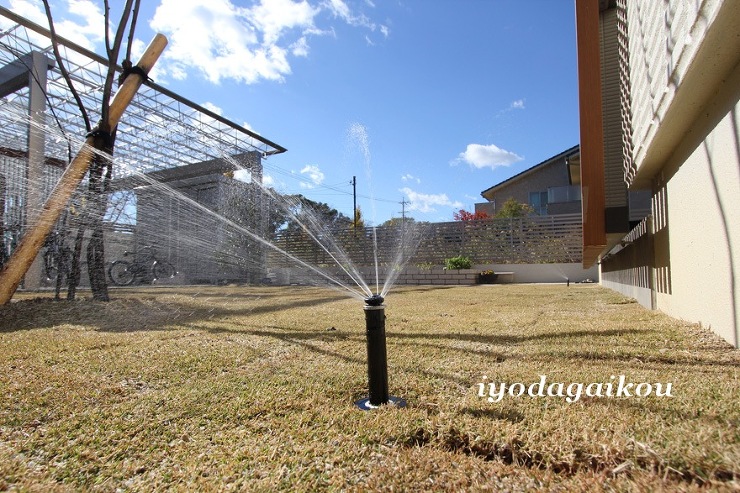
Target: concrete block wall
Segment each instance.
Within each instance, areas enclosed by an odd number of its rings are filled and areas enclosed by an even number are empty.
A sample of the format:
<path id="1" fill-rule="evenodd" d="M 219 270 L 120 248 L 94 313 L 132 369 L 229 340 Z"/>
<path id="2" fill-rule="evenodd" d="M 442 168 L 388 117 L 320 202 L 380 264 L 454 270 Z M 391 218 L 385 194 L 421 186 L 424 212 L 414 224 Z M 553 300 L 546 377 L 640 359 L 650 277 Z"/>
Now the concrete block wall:
<path id="1" fill-rule="evenodd" d="M 414 267 L 407 267 L 398 277 L 396 284 L 403 285 L 471 285 L 476 284 L 476 279 L 480 270 L 474 269 L 446 270 L 440 267 L 429 269 L 425 269 Z"/>
<path id="2" fill-rule="evenodd" d="M 394 285 L 473 285 L 477 283 L 477 277 L 480 272 L 487 270 L 512 273 L 514 278 L 510 275 L 498 279 L 496 283 L 555 283 L 567 281 L 578 282 L 589 280 L 596 282 L 599 278 L 598 265 L 586 270 L 578 263 L 571 264 L 493 264 L 477 265 L 472 269 L 447 270 L 442 267 L 422 268 L 414 266 L 406 267 L 399 274 Z M 316 273 L 304 269 L 290 268 L 269 269 L 272 282 L 277 285 L 296 284 L 315 284 L 320 277 Z M 359 268 L 359 273 L 365 281 L 372 285 L 375 280 L 375 270 L 367 267 Z M 344 282 L 351 283 L 347 275 L 338 269 L 325 269 L 331 276 Z M 381 271 L 379 275 L 381 285 L 386 278 L 385 272 Z"/>

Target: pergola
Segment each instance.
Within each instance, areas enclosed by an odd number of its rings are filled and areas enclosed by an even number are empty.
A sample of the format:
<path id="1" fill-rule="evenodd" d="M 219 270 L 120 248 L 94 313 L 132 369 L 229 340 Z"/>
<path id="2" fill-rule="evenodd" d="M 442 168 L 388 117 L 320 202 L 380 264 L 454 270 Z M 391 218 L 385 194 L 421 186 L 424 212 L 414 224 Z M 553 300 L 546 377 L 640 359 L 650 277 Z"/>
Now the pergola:
<path id="1" fill-rule="evenodd" d="M 134 171 L 144 173 L 256 151 L 265 156 L 286 152 L 285 148 L 149 80 L 141 88 L 123 116 L 118 126 L 115 149 L 115 161 L 125 165 L 116 167 L 117 178 Z M 22 66 L 34 53 L 46 58 L 45 119 L 46 129 L 45 156 L 64 162 L 69 160 L 68 138 L 81 143 L 87 132 L 75 100 L 54 60 L 50 31 L 0 6 L 0 67 Z M 94 126 L 100 117 L 102 89 L 108 64 L 107 59 L 58 36 L 57 43 L 70 75 Z M 0 152 L 27 152 L 28 118 L 31 91 L 27 84 L 19 88 L 0 83 Z"/>
<path id="2" fill-rule="evenodd" d="M 47 29 L 0 6 L 0 246 L 4 257 L 24 233 L 34 212 L 39 210 L 67 166 L 82 146 L 88 132 L 77 102 L 65 79 L 54 54 L 55 45 L 93 126 L 99 122 L 103 89 L 109 64 L 107 59 L 60 36 L 53 38 Z M 147 79 L 137 92 L 118 123 L 115 144 L 113 174 L 114 183 L 125 186 L 136 186 L 130 178 L 166 174 L 182 169 L 208 169 L 215 173 L 222 173 L 230 167 L 224 164 L 224 158 L 234 158 L 251 171 L 254 179 L 261 182 L 262 158 L 287 151 L 283 147 L 234 122 Z M 25 280 L 38 278 L 32 267 Z M 124 72 L 121 66 L 115 66 L 118 73 Z"/>

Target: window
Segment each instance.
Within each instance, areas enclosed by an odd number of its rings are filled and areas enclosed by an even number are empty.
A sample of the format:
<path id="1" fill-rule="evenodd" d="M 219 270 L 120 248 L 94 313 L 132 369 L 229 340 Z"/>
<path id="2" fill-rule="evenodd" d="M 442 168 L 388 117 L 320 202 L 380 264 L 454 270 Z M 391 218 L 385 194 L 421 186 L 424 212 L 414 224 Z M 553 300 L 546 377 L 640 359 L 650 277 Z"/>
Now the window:
<path id="1" fill-rule="evenodd" d="M 548 187 L 548 197 L 547 204 L 581 201 L 581 191 L 580 186 L 562 186 L 558 187 Z"/>
<path id="2" fill-rule="evenodd" d="M 548 194 L 545 190 L 545 192 L 529 192 L 529 203 L 537 214 L 542 215 L 547 215 Z"/>

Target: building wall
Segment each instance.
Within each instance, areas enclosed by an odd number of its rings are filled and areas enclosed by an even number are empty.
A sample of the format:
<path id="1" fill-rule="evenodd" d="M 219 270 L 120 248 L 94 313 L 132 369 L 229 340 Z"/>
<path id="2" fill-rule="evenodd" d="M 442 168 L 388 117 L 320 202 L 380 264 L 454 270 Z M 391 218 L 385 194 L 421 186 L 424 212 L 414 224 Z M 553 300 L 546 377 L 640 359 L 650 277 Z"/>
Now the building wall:
<path id="1" fill-rule="evenodd" d="M 532 172 L 526 176 L 514 181 L 510 184 L 505 184 L 496 190 L 484 196 L 490 202 L 496 202 L 493 207 L 494 213 L 499 211 L 503 205 L 508 199 L 513 198 L 519 202 L 529 204 L 529 193 L 537 191 L 542 192 L 547 192 L 548 187 L 566 186 L 570 184 L 566 166 L 564 158 L 548 164 Z M 571 210 L 571 212 L 580 212 L 580 207 L 576 207 L 576 210 Z"/>
<path id="2" fill-rule="evenodd" d="M 740 39 L 735 22 L 740 16 L 740 2 L 728 0 L 646 2 L 626 0 L 629 34 L 629 71 L 633 149 L 632 160 L 624 171 L 632 190 L 649 186 L 652 190 L 652 214 L 650 230 L 632 238 L 628 236 L 602 260 L 601 271 L 603 284 L 633 297 L 672 316 L 708 327 L 735 346 L 740 347 L 740 210 L 737 205 L 740 194 Z"/>
<path id="3" fill-rule="evenodd" d="M 657 240 L 667 242 L 670 270 L 670 289 L 656 293 L 657 308 L 673 316 L 707 326 L 737 347 L 740 339 L 740 215 L 738 200 L 740 196 L 740 104 L 736 102 L 732 109 L 686 159 L 678 162 L 676 171 L 666 184 L 668 233 Z"/>
<path id="4" fill-rule="evenodd" d="M 257 193 L 251 186 L 217 173 L 168 182 L 167 187 L 153 186 L 137 188 L 137 207 L 136 250 L 152 245 L 157 249 L 158 257 L 169 261 L 176 268 L 183 283 L 217 283 L 231 281 L 248 282 L 254 277 L 262 278 L 263 263 L 259 257 L 262 249 L 249 238 L 247 231 L 260 235 L 257 225 L 253 224 L 260 215 L 256 213 L 253 198 Z"/>

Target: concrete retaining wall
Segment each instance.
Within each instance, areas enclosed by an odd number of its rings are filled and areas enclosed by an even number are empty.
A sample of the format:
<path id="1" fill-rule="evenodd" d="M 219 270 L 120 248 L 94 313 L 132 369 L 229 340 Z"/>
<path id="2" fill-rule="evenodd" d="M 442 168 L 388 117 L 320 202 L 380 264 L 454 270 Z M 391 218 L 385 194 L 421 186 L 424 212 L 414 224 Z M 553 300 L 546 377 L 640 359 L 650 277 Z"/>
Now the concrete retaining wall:
<path id="1" fill-rule="evenodd" d="M 570 281 L 579 282 L 590 280 L 595 282 L 599 281 L 598 266 L 583 270 L 581 263 L 570 263 L 566 264 L 492 264 L 476 265 L 473 269 L 446 270 L 442 267 L 423 268 L 417 267 L 407 267 L 398 275 L 395 285 L 473 285 L 477 283 L 477 277 L 480 272 L 487 270 L 492 270 L 496 273 L 511 273 L 497 279 L 496 283 L 554 283 Z M 271 269 L 270 277 L 273 283 L 281 285 L 292 284 L 314 284 L 319 278 L 318 274 L 294 268 Z M 374 269 L 368 268 L 360 268 L 360 275 L 367 281 L 376 279 Z M 327 270 L 333 277 L 341 279 L 345 282 L 350 282 L 345 273 L 340 273 L 335 269 Z M 380 272 L 381 284 L 386 278 L 385 273 Z"/>

